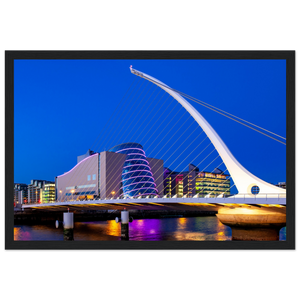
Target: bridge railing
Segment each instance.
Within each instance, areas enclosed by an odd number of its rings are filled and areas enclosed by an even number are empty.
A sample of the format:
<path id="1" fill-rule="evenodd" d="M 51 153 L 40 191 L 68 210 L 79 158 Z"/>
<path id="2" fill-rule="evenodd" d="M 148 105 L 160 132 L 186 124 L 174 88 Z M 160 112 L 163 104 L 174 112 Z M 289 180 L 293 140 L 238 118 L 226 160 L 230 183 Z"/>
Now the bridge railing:
<path id="1" fill-rule="evenodd" d="M 286 198 L 286 193 L 273 193 L 261 194 L 261 193 L 256 195 L 254 194 L 236 194 L 228 196 L 228 197 L 233 198 L 266 198 L 266 199 L 270 198 L 274 199 L 275 198 Z"/>
<path id="2" fill-rule="evenodd" d="M 286 203 L 286 193 L 269 193 L 267 194 L 260 194 L 256 195 L 248 194 L 239 194 L 231 195 L 230 197 L 226 197 L 228 201 L 229 198 L 233 202 L 237 201 L 238 202 L 242 200 L 243 202 L 247 203 L 247 199 L 249 199 L 257 201 L 261 201 L 266 204 L 271 203 L 269 204 L 279 203 L 283 204 Z"/>
<path id="3" fill-rule="evenodd" d="M 217 195 L 207 195 L 203 197 L 199 196 L 199 194 L 181 195 L 174 195 L 168 196 L 170 195 L 158 196 L 138 197 L 124 198 L 116 197 L 112 197 L 104 199 L 97 198 L 91 199 L 70 199 L 72 200 L 67 199 L 62 201 L 48 202 L 47 203 L 52 203 L 75 202 L 86 202 L 98 200 L 100 201 L 103 200 L 118 200 L 122 201 L 126 200 L 126 201 L 130 202 L 131 199 L 136 200 L 140 198 L 144 200 L 149 198 L 149 202 L 152 202 L 156 200 L 154 199 L 160 198 L 171 199 L 169 200 L 176 198 L 192 198 L 194 199 L 199 198 L 203 199 L 204 198 L 212 198 L 216 200 L 220 199 L 220 203 L 222 198 L 239 199 L 239 200 L 244 199 L 245 201 L 249 198 L 254 199 L 252 198 L 259 199 L 263 199 L 267 201 L 269 199 L 273 199 L 271 200 L 286 198 L 286 193 L 274 193 L 262 194 L 260 193 L 255 195 L 253 194 L 239 194 L 221 195 L 223 194 Z M 31 202 L 29 203 L 23 203 L 26 204 L 43 204 L 47 202 Z"/>

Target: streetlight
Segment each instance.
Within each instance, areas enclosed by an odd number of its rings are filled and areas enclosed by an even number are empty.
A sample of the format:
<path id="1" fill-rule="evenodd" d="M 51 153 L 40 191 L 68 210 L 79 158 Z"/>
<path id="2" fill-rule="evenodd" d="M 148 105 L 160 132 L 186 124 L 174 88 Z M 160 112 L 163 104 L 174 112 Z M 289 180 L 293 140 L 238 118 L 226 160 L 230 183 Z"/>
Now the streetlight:
<path id="1" fill-rule="evenodd" d="M 72 196 L 72 202 L 73 200 L 73 196 L 74 190 L 71 190 Z"/>
<path id="2" fill-rule="evenodd" d="M 62 195 L 62 190 L 59 191 L 60 195 L 60 202 L 62 202 L 62 197 L 61 193 Z"/>
<path id="3" fill-rule="evenodd" d="M 113 198 L 115 194 L 115 191 L 113 191 L 111 192 L 112 196 Z"/>

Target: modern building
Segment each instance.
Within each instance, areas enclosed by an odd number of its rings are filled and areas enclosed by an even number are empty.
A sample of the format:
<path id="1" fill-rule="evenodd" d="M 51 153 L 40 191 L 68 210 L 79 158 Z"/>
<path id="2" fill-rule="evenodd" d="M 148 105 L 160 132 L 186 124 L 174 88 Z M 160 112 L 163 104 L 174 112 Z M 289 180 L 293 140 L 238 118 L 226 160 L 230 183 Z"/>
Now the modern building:
<path id="1" fill-rule="evenodd" d="M 48 203 L 55 202 L 56 198 L 56 195 L 55 182 L 46 182 L 43 187 L 42 192 L 41 203 Z"/>
<path id="2" fill-rule="evenodd" d="M 18 204 L 22 204 L 27 203 L 28 199 L 28 185 L 26 184 L 19 183 L 15 183 L 14 188 L 14 201 L 15 205 Z"/>
<path id="3" fill-rule="evenodd" d="M 50 202 L 55 201 L 55 183 L 51 181 L 41 180 L 37 180 L 33 179 L 32 181 L 31 179 L 31 184 L 28 185 L 28 203 L 46 203 Z"/>
<path id="4" fill-rule="evenodd" d="M 134 143 L 130 143 L 126 144 L 117 145 L 108 151 L 122 154 L 126 154 L 126 158 L 122 170 L 120 186 L 121 196 L 128 197 L 140 196 L 144 196 L 151 195 L 156 196 L 158 193 L 151 168 L 149 162 L 146 157 L 143 149 L 141 145 Z"/>
<path id="5" fill-rule="evenodd" d="M 228 174 L 224 174 L 224 172 L 217 168 L 212 172 L 200 172 L 196 175 L 195 190 L 198 195 L 199 193 L 199 197 L 203 197 L 207 195 L 214 197 L 219 195 L 228 196 L 230 195 L 230 179 Z"/>
<path id="6" fill-rule="evenodd" d="M 77 157 L 77 165 L 67 172 L 55 178 L 57 201 L 95 199 L 120 198 L 155 196 L 156 195 L 163 196 L 163 161 L 155 158 L 147 158 L 142 146 L 136 143 L 126 143 L 114 147 L 107 151 L 97 153 L 90 150 L 85 154 Z"/>
<path id="7" fill-rule="evenodd" d="M 286 189 L 286 182 L 278 182 L 276 185 L 276 186 Z"/>
<path id="8" fill-rule="evenodd" d="M 200 197 L 214 197 L 220 195 L 230 195 L 230 184 L 229 175 L 224 173 L 220 169 L 216 169 L 212 172 L 200 172 L 198 168 L 190 163 L 189 170 L 184 172 L 175 172 L 165 167 L 164 174 L 164 194 L 168 197 L 172 197 L 176 195 L 179 197 L 191 197 L 197 194 Z"/>

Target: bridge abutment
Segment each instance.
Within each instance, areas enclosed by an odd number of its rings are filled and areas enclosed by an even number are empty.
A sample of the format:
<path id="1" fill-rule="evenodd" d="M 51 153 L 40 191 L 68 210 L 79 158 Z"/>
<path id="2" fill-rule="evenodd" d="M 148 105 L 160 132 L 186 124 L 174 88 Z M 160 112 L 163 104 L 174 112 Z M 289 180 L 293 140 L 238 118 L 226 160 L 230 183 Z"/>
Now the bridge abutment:
<path id="1" fill-rule="evenodd" d="M 284 210 L 280 211 L 281 210 L 262 208 L 223 208 L 218 211 L 217 217 L 221 223 L 228 226 L 232 229 L 232 240 L 237 240 L 270 241 L 279 240 L 279 232 L 282 227 L 286 226 L 286 214 Z"/>

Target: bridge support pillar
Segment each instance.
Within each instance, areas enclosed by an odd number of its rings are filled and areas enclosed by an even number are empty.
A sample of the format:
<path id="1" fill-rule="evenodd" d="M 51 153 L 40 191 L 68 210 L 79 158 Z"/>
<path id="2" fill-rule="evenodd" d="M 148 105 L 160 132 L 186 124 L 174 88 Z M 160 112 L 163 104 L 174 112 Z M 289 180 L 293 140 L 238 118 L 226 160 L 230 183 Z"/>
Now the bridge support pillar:
<path id="1" fill-rule="evenodd" d="M 65 212 L 67 213 L 63 213 L 63 224 L 64 230 L 63 228 L 64 236 L 64 240 L 74 240 L 73 232 L 74 228 L 74 214 L 69 212 Z"/>
<path id="2" fill-rule="evenodd" d="M 268 241 L 279 240 L 279 232 L 282 227 L 286 226 L 286 215 L 285 211 L 282 211 L 270 208 L 271 209 L 263 208 L 223 208 L 219 210 L 217 215 L 218 219 L 225 225 L 231 227 L 232 231 L 232 240 L 245 240 L 264 241 Z"/>
<path id="3" fill-rule="evenodd" d="M 115 219 L 117 223 L 121 221 L 121 240 L 129 240 L 129 222 L 132 222 L 132 217 L 129 217 L 129 210 L 128 212 L 125 208 L 122 212 L 121 210 L 121 219 L 120 221 L 118 217 Z"/>
<path id="4" fill-rule="evenodd" d="M 121 239 L 124 240 L 129 240 L 129 212 L 125 210 L 123 211 L 121 211 Z"/>

